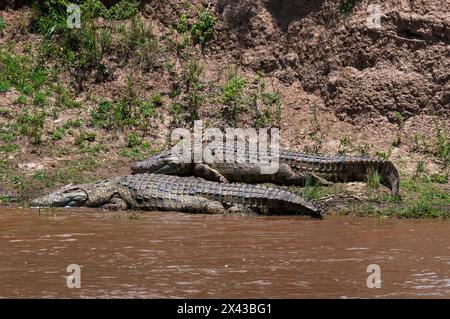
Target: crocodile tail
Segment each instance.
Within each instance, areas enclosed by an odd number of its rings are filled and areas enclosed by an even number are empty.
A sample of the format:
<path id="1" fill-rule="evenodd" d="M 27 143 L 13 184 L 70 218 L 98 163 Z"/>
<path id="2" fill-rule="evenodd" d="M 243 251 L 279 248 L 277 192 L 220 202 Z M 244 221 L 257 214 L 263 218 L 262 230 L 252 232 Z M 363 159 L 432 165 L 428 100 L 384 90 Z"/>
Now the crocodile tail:
<path id="1" fill-rule="evenodd" d="M 288 213 L 292 213 L 308 215 L 315 218 L 323 219 L 324 214 L 323 210 L 316 206 L 311 202 L 300 196 L 294 193 L 282 190 L 280 190 L 275 199 L 279 201 L 280 207 Z"/>
<path id="2" fill-rule="evenodd" d="M 399 174 L 396 168 L 392 162 L 386 161 L 382 161 L 378 166 L 378 168 L 381 179 L 382 184 L 390 188 L 392 196 L 399 196 L 400 192 L 400 179 Z"/>
<path id="3" fill-rule="evenodd" d="M 159 169 L 165 164 L 164 159 L 167 155 L 167 152 L 161 152 L 141 161 L 133 162 L 130 167 L 132 171 L 133 175 L 134 174 L 153 173 Z"/>

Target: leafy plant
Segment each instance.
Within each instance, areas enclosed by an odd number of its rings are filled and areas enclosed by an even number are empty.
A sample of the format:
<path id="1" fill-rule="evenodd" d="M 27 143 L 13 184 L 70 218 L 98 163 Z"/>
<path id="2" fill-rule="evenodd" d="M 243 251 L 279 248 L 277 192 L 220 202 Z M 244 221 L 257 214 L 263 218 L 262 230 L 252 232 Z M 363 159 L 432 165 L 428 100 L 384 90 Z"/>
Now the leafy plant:
<path id="1" fill-rule="evenodd" d="M 126 137 L 127 147 L 131 148 L 137 146 L 139 146 L 141 143 L 141 139 L 137 134 L 133 133 L 129 133 Z"/>
<path id="2" fill-rule="evenodd" d="M 220 103 L 224 104 L 223 112 L 222 112 L 225 119 L 229 124 L 235 125 L 238 119 L 238 115 L 247 109 L 246 101 L 247 103 L 247 96 L 245 95 L 246 81 L 239 76 L 235 75 L 229 79 L 221 89 L 222 93 L 219 99 Z"/>
<path id="3" fill-rule="evenodd" d="M 65 131 L 64 127 L 58 127 L 58 128 L 54 130 L 52 134 L 52 138 L 54 141 L 61 140 L 65 132 Z"/>
<path id="4" fill-rule="evenodd" d="M 33 109 L 31 112 L 26 109 L 17 117 L 17 125 L 21 134 L 28 136 L 32 138 L 32 144 L 41 144 L 42 130 L 45 122 L 46 114 L 44 110 Z"/>
<path id="5" fill-rule="evenodd" d="M 26 57 L 14 55 L 4 50 L 0 50 L 0 92 L 5 92 L 11 87 L 15 87 L 21 94 L 29 95 L 40 88 L 49 81 L 52 75 L 53 70 L 39 66 L 35 66 Z"/>
<path id="6" fill-rule="evenodd" d="M 199 43 L 203 45 L 209 38 L 213 35 L 214 27 L 216 20 L 213 14 L 208 10 L 203 10 L 198 13 L 196 22 L 192 26 L 190 31 L 192 38 L 195 43 Z"/>
<path id="7" fill-rule="evenodd" d="M 135 16 L 138 12 L 140 1 L 132 0 L 124 0 L 120 1 L 114 5 L 108 10 L 107 10 L 105 14 L 107 18 L 114 20 L 123 20 L 128 19 Z"/>
<path id="8" fill-rule="evenodd" d="M 179 17 L 179 21 L 177 25 L 177 31 L 181 33 L 183 33 L 187 32 L 188 28 L 187 18 L 186 14 L 183 14 Z"/>

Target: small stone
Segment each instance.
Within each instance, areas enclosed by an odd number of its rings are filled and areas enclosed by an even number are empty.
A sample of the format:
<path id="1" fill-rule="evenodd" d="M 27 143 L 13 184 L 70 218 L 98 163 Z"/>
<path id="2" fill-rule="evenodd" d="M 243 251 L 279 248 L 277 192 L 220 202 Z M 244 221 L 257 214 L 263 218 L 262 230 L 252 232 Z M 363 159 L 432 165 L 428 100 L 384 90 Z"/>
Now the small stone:
<path id="1" fill-rule="evenodd" d="M 29 163 L 22 163 L 18 165 L 20 169 L 26 170 L 28 171 L 41 170 L 45 167 L 41 164 L 31 162 Z"/>

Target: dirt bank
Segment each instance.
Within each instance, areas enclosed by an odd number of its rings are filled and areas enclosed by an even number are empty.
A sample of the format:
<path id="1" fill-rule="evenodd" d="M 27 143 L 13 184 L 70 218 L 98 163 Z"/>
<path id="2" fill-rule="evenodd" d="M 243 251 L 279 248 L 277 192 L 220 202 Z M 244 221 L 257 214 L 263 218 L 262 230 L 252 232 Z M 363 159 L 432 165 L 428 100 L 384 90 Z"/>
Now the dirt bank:
<path id="1" fill-rule="evenodd" d="M 436 189 L 448 194 L 449 133 L 450 121 L 450 1 L 415 1 L 397 0 L 388 2 L 325 0 L 171 1 L 142 1 L 138 7 L 127 6 L 98 14 L 80 31 L 64 30 L 64 26 L 52 27 L 53 21 L 32 10 L 28 1 L 5 1 L 0 6 L 0 67 L 4 76 L 0 78 L 0 168 L 2 173 L 0 190 L 4 203 L 10 195 L 24 202 L 41 192 L 68 182 L 78 182 L 127 173 L 130 161 L 153 153 L 165 145 L 172 127 L 189 127 L 194 119 L 202 119 L 210 126 L 276 126 L 281 128 L 283 146 L 304 151 L 329 154 L 361 154 L 391 159 L 398 167 L 413 198 L 422 191 Z M 331 192 L 348 192 L 373 200 L 360 185 L 351 185 L 344 189 L 339 188 Z M 409 182 L 413 178 L 427 184 L 414 194 Z M 448 207 L 448 196 L 434 206 Z M 103 1 L 111 9 L 119 1 Z"/>

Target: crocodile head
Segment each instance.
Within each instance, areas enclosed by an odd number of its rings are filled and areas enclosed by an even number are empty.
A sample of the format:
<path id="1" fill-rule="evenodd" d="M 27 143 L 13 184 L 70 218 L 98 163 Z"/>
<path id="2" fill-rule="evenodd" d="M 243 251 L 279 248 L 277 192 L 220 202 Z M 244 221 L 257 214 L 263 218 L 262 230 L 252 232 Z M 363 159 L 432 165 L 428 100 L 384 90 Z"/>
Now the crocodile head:
<path id="1" fill-rule="evenodd" d="M 85 189 L 80 186 L 70 184 L 65 186 L 58 190 L 46 195 L 40 197 L 34 200 L 30 203 L 31 207 L 76 207 L 83 206 L 87 202 L 88 198 L 88 194 Z"/>
<path id="2" fill-rule="evenodd" d="M 182 176 L 189 175 L 190 171 L 192 167 L 191 162 L 183 162 L 182 157 L 169 151 L 165 151 L 151 157 L 143 161 L 135 162 L 131 164 L 131 169 L 133 174 L 137 174 L 150 173 L 157 174 L 178 175 Z"/>
<path id="3" fill-rule="evenodd" d="M 166 151 L 167 152 L 162 152 L 151 157 L 145 160 L 132 163 L 131 165 L 131 169 L 134 174 L 147 173 L 153 173 L 157 171 L 166 165 L 171 162 L 170 153 Z"/>

